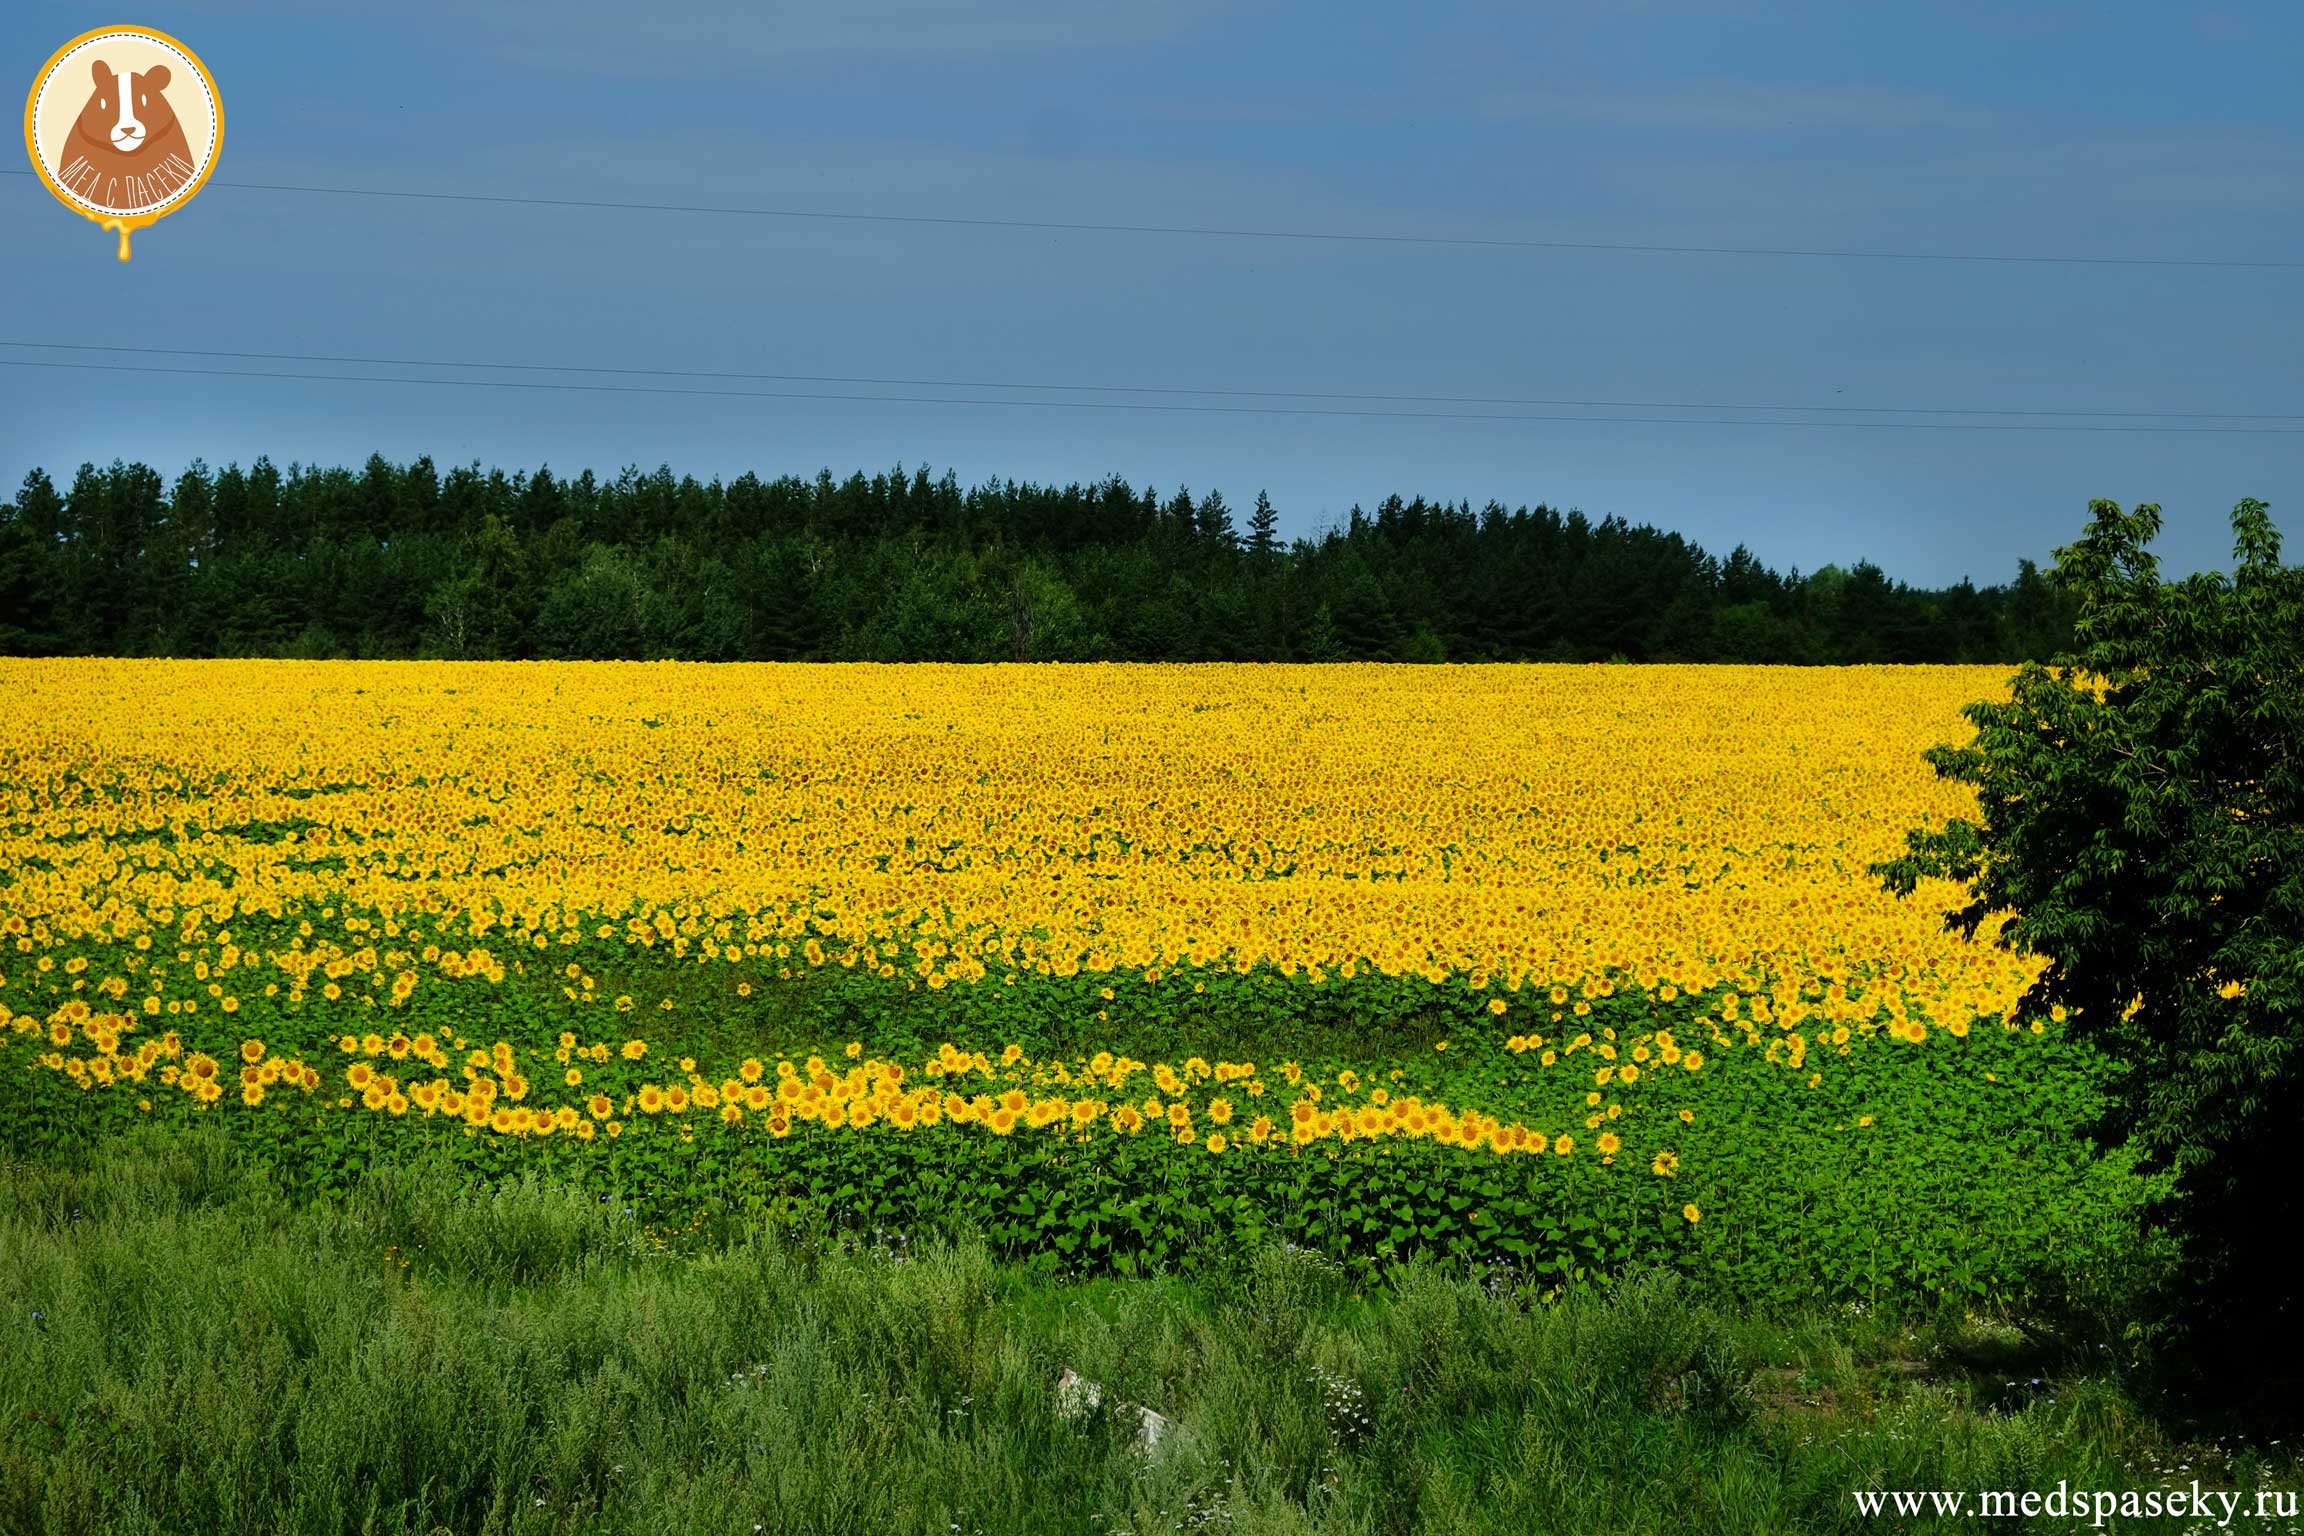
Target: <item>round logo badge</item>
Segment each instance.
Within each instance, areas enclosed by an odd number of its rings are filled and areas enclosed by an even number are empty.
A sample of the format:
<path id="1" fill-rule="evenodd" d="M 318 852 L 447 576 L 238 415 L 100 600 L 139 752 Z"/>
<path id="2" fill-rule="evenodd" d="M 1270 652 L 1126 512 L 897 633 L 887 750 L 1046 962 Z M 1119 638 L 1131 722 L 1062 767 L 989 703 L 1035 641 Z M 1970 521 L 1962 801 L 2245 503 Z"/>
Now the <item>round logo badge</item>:
<path id="1" fill-rule="evenodd" d="M 25 112 L 25 142 L 36 172 L 61 203 L 119 235 L 118 259 L 130 259 L 129 234 L 182 207 L 203 185 L 215 165 L 223 134 L 223 114 L 214 80 L 200 60 L 178 40 L 147 27 L 113 26 L 87 32 L 65 44 L 48 61 L 34 82 Z"/>

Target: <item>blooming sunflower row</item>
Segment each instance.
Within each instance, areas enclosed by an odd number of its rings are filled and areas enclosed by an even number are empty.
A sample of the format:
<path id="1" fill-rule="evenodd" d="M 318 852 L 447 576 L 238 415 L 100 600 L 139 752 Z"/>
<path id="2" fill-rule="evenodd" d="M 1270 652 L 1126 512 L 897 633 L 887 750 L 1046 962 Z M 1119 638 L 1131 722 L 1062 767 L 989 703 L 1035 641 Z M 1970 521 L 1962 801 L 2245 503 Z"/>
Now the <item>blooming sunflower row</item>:
<path id="1" fill-rule="evenodd" d="M 2031 962 L 1945 932 L 1926 903 L 1897 903 L 1863 873 L 1914 825 L 1972 809 L 1919 755 L 1966 732 L 1958 706 L 2004 687 L 1991 669 L 1465 668 L 1407 673 L 1306 668 L 664 668 L 4 659 L 0 689 L 15 707 L 0 764 L 0 944 L 58 970 L 137 944 L 150 970 L 119 979 L 169 1008 L 179 979 L 277 987 L 282 996 L 392 1007 L 440 983 L 500 979 L 543 954 L 609 943 L 631 956 L 760 976 L 833 965 L 930 990 L 1033 976 L 1203 977 L 1265 969 L 1318 984 L 1368 975 L 1460 984 L 1519 1014 L 1542 992 L 1607 984 L 1706 992 L 1748 975 L 1800 997 L 1814 981 L 1939 1017 L 2003 1012 L 2035 974 Z"/>

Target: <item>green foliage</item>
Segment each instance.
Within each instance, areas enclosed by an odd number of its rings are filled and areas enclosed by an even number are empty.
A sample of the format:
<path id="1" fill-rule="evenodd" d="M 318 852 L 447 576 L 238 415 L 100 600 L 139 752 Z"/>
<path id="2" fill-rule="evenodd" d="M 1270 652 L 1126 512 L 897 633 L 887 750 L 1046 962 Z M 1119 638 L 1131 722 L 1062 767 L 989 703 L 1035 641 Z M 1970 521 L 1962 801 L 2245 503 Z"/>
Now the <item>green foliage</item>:
<path id="1" fill-rule="evenodd" d="M 171 487 L 145 465 L 82 466 L 65 495 L 37 469 L 0 509 L 0 654 L 754 660 L 1510 661 L 1955 662 L 2042 656 L 2067 630 L 2064 600 L 2026 565 L 2010 587 L 1910 590 L 1868 563 L 1784 577 L 1739 548 L 1721 560 L 1672 532 L 1550 509 L 1389 498 L 1308 540 L 1282 541 L 1277 509 L 1260 493 L 1242 536 L 1220 492 L 1161 498 L 1116 479 L 1058 487 L 999 480 L 970 490 L 924 472 L 712 481 L 627 469 L 614 479 L 388 462 L 373 456 L 363 468 L 190 465 Z"/>
<path id="2" fill-rule="evenodd" d="M 770 1226 L 790 1234 L 973 1235 L 1005 1258 L 1047 1274 L 1225 1273 L 1274 1241 L 1321 1253 L 1366 1277 L 1410 1256 L 1484 1267 L 1545 1289 L 1572 1288 L 1643 1266 L 1665 1266 L 1773 1306 L 1844 1299 L 1948 1307 L 2042 1305 L 2086 1292 L 2125 1251 L 2142 1185 L 2122 1159 L 2091 1160 L 2076 1134 L 2102 1108 L 2100 1058 L 2056 1029 L 2038 1035 L 1988 1019 L 1912 1043 L 1871 1031 L 1793 1062 L 1764 1035 L 1709 1022 L 1720 999 L 1618 991 L 1557 1024 L 1533 987 L 1492 1016 L 1489 991 L 1371 972 L 1348 981 L 1214 967 L 1162 976 L 1087 973 L 933 989 L 843 966 L 697 965 L 613 942 L 583 943 L 487 981 L 426 985 L 403 1008 L 249 995 L 237 1014 L 147 1019 L 123 1050 L 167 1025 L 236 1072 L 243 1039 L 318 1066 L 323 1088 L 200 1109 L 157 1081 L 88 1089 L 36 1062 L 46 1037 L 0 1032 L 0 1151 L 70 1161 L 109 1135 L 150 1120 L 228 1128 L 240 1157 L 305 1195 L 339 1197 L 378 1167 L 431 1157 L 478 1197 L 537 1173 L 590 1191 L 674 1238 Z M 777 1138 L 757 1113 L 729 1126 L 708 1110 L 653 1116 L 630 1108 L 644 1083 L 728 1080 L 747 1058 L 821 1056 L 840 1074 L 848 1045 L 918 1071 L 942 1044 L 1079 1071 L 1100 1050 L 1183 1069 L 1188 1056 L 1257 1065 L 1262 1095 L 1208 1081 L 1182 1095 L 1203 1138 L 1218 1095 L 1233 1107 L 1226 1152 L 1179 1145 L 1161 1128 L 1072 1136 L 1060 1128 L 828 1128 L 802 1121 Z M 472 1133 L 447 1115 L 340 1108 L 352 1062 L 338 1040 L 374 1032 L 514 1046 L 535 1106 L 611 1099 L 622 1134 L 585 1141 Z M 1413 1095 L 1578 1141 L 1574 1156 L 1507 1154 L 1402 1137 L 1290 1146 L 1291 1063 L 1331 1108 Z M 1596 1088 L 1594 1054 L 1509 1049 L 1514 1032 L 1537 1030 L 1562 1047 L 1578 1033 L 1626 1047 L 1663 1029 L 1707 1058 L 1700 1072 L 1651 1063 L 1638 1083 Z M 0 996 L 27 1015 L 60 979 L 18 972 Z M 562 1031 L 612 1049 L 563 1086 Z M 1156 1090 L 1145 1073 L 1120 1090 L 1031 1088 L 1131 1103 Z M 238 931 L 250 947 L 292 942 L 291 925 Z M 435 1075 L 413 1061 L 373 1060 L 408 1083 Z M 1272 1145 L 1248 1142 L 1257 1115 L 1278 1122 Z M 565 997 L 571 960 L 598 987 Z M 1623 1138 L 1612 1166 L 1599 1159 L 1600 1130 Z M 1010 1082 L 971 1077 L 954 1090 L 1001 1092 Z M 617 1053 L 629 1037 L 648 1045 L 638 1062 Z"/>
<path id="3" fill-rule="evenodd" d="M 1912 834 L 1909 855 L 1879 870 L 1902 893 L 1926 875 L 1967 881 L 1971 897 L 1950 919 L 1972 933 L 1995 911 L 2014 912 L 2000 939 L 2048 959 L 2031 1002 L 2063 1011 L 2120 1066 L 2106 1128 L 2174 1181 L 2162 1216 L 2186 1237 L 2187 1266 L 2172 1306 L 2185 1359 L 2227 1394 L 2237 1373 L 2291 1407 L 2304 1380 L 2304 1294 L 2288 1247 L 2302 1218 L 2294 1175 L 2304 1149 L 2304 683 L 2304 571 L 2284 566 L 2265 504 L 2249 499 L 2234 509 L 2235 572 L 2164 583 L 2147 546 L 2161 525 L 2158 507 L 2096 502 L 2087 536 L 2060 554 L 2056 578 L 2078 602 L 2072 652 L 2018 673 L 2007 703 L 1970 705 L 1976 740 L 1929 754 L 1940 774 L 1977 790 L 1979 817 Z"/>
<path id="4" fill-rule="evenodd" d="M 1219 1285 L 1146 1278 L 1059 1285 L 999 1264 L 979 1243 L 811 1246 L 735 1230 L 675 1255 L 646 1240 L 636 1219 L 585 1191 L 527 1178 L 479 1198 L 423 1157 L 375 1169 L 321 1201 L 238 1159 L 234 1142 L 211 1125 L 104 1140 L 71 1165 L 0 1165 L 0 1529 L 12 1532 L 396 1533 L 729 1532 L 990 1536 L 1220 1529 L 1284 1533 L 1687 1532 L 1734 1536 L 1868 1528 L 1851 1495 L 1874 1489 L 2110 1489 L 2156 1485 L 2164 1465 L 2216 1488 L 2294 1487 L 2295 1463 L 2168 1443 L 2105 1378 L 2031 1352 L 2003 1326 L 1959 1318 L 1931 1324 L 1840 1308 L 1756 1321 L 1734 1291 L 1652 1273 L 1546 1304 L 1532 1290 L 1431 1263 L 1390 1267 L 1374 1286 L 1316 1255 L 1266 1245 Z M 1160 1456 L 1135 1452 L 1120 1403 L 1148 1405 L 1182 1428 Z M 1068 1368 L 1103 1389 L 1101 1410 L 1068 1419 L 1056 1388 Z M 1994 1532 L 2005 1519 L 1930 1527 Z"/>

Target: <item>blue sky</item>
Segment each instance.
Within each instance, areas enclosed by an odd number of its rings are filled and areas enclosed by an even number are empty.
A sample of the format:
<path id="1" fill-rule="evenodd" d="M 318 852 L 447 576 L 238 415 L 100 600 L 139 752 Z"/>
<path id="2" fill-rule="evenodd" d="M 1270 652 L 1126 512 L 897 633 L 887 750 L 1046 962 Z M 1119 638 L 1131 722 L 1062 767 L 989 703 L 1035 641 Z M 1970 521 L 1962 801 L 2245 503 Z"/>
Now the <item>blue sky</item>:
<path id="1" fill-rule="evenodd" d="M 844 0 L 844 4 L 207 0 L 124 11 L 20 0 L 0 12 L 0 55 L 22 80 L 77 31 L 125 19 L 180 36 L 216 73 L 228 121 L 218 185 L 138 239 L 132 263 L 27 176 L 0 176 L 0 339 L 383 357 L 1174 388 L 2021 410 L 2294 413 L 2304 428 L 2304 270 L 1892 262 L 1134 236 L 346 198 L 234 189 L 233 181 L 1052 221 L 1337 230 L 1531 240 L 2289 261 L 2304 259 L 2304 19 L 2290 3 L 1759 3 L 1755 0 L 1220 5 L 1193 0 Z M 2261 495 L 2290 531 L 2304 526 L 2304 436 L 1911 431 L 1238 415 L 427 388 L 0 368 L 0 484 L 92 459 L 353 462 L 369 454 L 609 472 L 628 462 L 724 475 L 911 466 L 1059 481 L 1118 474 L 1249 502 L 1264 487 L 1298 533 L 1394 492 L 1568 506 L 1676 528 L 1722 552 L 1741 540 L 1780 567 L 1872 558 L 1909 581 L 1998 580 L 2072 536 L 2092 496 L 2163 503 L 2171 568 L 2224 564 L 2230 504 Z"/>

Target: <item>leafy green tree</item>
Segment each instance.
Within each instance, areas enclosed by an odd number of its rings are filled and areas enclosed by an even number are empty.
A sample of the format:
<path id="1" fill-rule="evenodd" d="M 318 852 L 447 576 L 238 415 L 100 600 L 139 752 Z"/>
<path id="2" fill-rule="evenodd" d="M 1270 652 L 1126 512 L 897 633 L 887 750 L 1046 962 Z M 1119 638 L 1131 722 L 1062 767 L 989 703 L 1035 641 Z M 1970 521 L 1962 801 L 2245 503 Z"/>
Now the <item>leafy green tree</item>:
<path id="1" fill-rule="evenodd" d="M 1007 573 L 1004 589 L 1008 613 L 1008 635 L 1013 657 L 1017 661 L 1082 659 L 1090 652 L 1085 625 L 1075 594 L 1063 579 L 1037 560 L 1024 560 Z"/>
<path id="2" fill-rule="evenodd" d="M 651 653 L 661 658 L 718 661 L 739 659 L 744 651 L 745 611 L 734 573 L 727 562 L 680 539 L 660 539 L 643 563 L 649 587 L 663 596 L 666 629 Z"/>
<path id="3" fill-rule="evenodd" d="M 1148 661 L 1189 659 L 1194 642 L 1194 626 L 1186 606 L 1172 589 L 1166 593 L 1155 593 L 1138 601 L 1133 607 L 1129 629 L 1129 659 Z"/>
<path id="4" fill-rule="evenodd" d="M 2304 568 L 2284 566 L 2265 504 L 2246 499 L 2233 512 L 2236 570 L 2164 583 L 2147 546 L 2162 524 L 2158 507 L 2095 502 L 2087 535 L 2060 553 L 2054 579 L 2077 603 L 2073 648 L 2049 666 L 2025 664 L 2005 701 L 1969 705 L 1976 740 L 1928 754 L 1940 775 L 1976 790 L 1979 816 L 1911 834 L 1907 856 L 1877 867 L 1891 890 L 1909 894 L 1923 875 L 1966 881 L 1969 897 L 1947 920 L 1971 935 L 1995 912 L 2012 912 L 1999 941 L 2047 961 L 2027 1004 L 2065 1016 L 2118 1065 L 2113 1110 L 2103 1131 L 2130 1143 L 2171 1188 L 2154 1219 L 2179 1242 L 2183 1269 L 2162 1300 L 2163 1358 L 2181 1378 L 2224 1398 L 2295 1411 L 2303 1376 L 2304 1287 L 2294 1258 L 2304 1146 Z"/>
<path id="5" fill-rule="evenodd" d="M 1423 664 L 1439 664 L 1447 661 L 1447 648 L 1441 637 L 1427 624 L 1419 624 L 1400 647 L 1398 659 L 1404 662 Z"/>
<path id="6" fill-rule="evenodd" d="M 1709 646 L 1711 659 L 1724 663 L 1747 664 L 1781 663 L 1795 659 L 1797 638 L 1792 626 L 1777 617 L 1766 602 L 1752 601 L 1723 606 L 1714 611 Z"/>
<path id="7" fill-rule="evenodd" d="M 536 621 L 539 649 L 549 657 L 573 659 L 651 659 L 667 630 L 663 604 L 639 564 L 621 550 L 596 543 L 589 546 L 578 570 L 547 593 Z"/>
<path id="8" fill-rule="evenodd" d="M 475 531 L 457 574 L 439 583 L 425 599 L 425 612 L 429 623 L 428 650 L 447 659 L 503 659 L 519 657 L 529 628 L 525 557 L 517 536 L 493 513 L 487 513 Z"/>
<path id="9" fill-rule="evenodd" d="M 1306 628 L 1302 649 L 1304 662 L 1332 663 L 1347 660 L 1348 655 L 1336 628 L 1330 608 L 1322 602 L 1315 610 Z"/>

